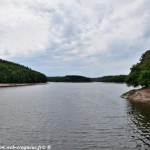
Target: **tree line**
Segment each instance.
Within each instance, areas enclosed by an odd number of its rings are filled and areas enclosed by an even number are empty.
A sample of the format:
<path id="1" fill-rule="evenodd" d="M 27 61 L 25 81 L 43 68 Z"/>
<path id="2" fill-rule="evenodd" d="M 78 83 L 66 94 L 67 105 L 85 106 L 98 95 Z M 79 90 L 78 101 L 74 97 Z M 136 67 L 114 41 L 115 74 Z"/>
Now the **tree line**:
<path id="1" fill-rule="evenodd" d="M 105 76 L 96 78 L 92 78 L 92 81 L 95 82 L 110 82 L 121 83 L 125 82 L 127 75 L 112 75 L 108 76 Z"/>
<path id="2" fill-rule="evenodd" d="M 132 66 L 130 70 L 131 70 L 130 74 L 128 75 L 126 79 L 126 83 L 130 86 L 131 85 L 135 87 L 140 86 L 148 88 L 150 88 L 150 50 L 146 51 L 142 56 L 141 55 L 140 62 Z"/>
<path id="3" fill-rule="evenodd" d="M 91 79 L 87 77 L 76 75 L 69 75 L 60 77 L 59 76 L 53 77 L 47 77 L 47 80 L 50 82 L 91 82 Z"/>
<path id="4" fill-rule="evenodd" d="M 22 65 L 11 62 L 4 60 L 0 59 L 0 83 L 43 83 L 47 82 L 47 79 L 45 75 L 39 72 L 35 71 L 34 71 L 31 69 Z"/>
<path id="5" fill-rule="evenodd" d="M 119 75 L 111 76 L 113 75 L 94 78 L 90 78 L 82 76 L 76 75 L 69 75 L 61 77 L 47 77 L 43 74 L 39 72 L 32 70 L 32 69 L 19 64 L 0 59 L 0 83 L 44 83 L 48 81 L 51 82 L 112 82 L 121 83 L 125 82 L 130 86 L 135 86 L 133 87 L 140 86 L 150 88 L 150 50 L 148 50 L 141 56 L 140 61 L 140 62 L 136 64 L 131 67 L 131 73 L 130 71 L 129 75 Z"/>
<path id="6" fill-rule="evenodd" d="M 91 78 L 77 75 L 66 75 L 68 76 L 58 77 L 60 76 L 52 77 L 47 77 L 47 80 L 50 82 L 113 82 L 120 83 L 125 82 L 126 75 L 121 75 L 111 76 L 107 76 L 95 78 Z"/>

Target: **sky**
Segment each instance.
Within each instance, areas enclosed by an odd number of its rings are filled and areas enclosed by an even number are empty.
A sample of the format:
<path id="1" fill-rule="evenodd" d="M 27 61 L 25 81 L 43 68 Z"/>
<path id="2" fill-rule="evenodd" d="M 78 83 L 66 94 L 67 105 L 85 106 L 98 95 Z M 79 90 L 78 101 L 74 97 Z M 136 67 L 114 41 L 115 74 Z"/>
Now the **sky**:
<path id="1" fill-rule="evenodd" d="M 141 54 L 150 49 L 150 0 L 71 0 L 0 0 L 0 58 L 22 64 L 49 76 L 78 75 L 82 75 L 90 77 L 97 77 L 107 75 L 111 75 L 128 74 L 132 65 L 138 62 L 141 56 Z"/>

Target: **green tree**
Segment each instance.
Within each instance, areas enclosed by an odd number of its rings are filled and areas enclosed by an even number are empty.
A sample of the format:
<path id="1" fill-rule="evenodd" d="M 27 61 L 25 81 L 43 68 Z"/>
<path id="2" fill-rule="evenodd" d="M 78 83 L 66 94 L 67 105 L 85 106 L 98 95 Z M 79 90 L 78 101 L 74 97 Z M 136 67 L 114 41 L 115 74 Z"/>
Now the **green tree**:
<path id="1" fill-rule="evenodd" d="M 126 77 L 126 82 L 129 86 L 131 85 L 135 87 L 137 86 L 148 87 L 146 88 L 150 87 L 150 50 L 146 51 L 142 56 L 141 55 L 140 62 L 135 65 L 132 66 L 131 71 L 127 78 Z"/>
<path id="2" fill-rule="evenodd" d="M 0 59 L 0 83 L 43 83 L 47 82 L 47 79 L 45 75 L 39 72 L 33 70 L 29 68 L 22 65 L 11 62 L 4 60 Z"/>

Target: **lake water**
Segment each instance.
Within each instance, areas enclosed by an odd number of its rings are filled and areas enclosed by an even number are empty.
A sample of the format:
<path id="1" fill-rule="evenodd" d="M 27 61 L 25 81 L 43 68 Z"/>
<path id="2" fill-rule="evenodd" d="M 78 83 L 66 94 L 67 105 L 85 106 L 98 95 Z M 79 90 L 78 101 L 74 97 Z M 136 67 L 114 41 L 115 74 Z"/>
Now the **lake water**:
<path id="1" fill-rule="evenodd" d="M 9 146 L 13 145 L 18 146 L 26 146 L 51 145 L 51 150 L 135 150 L 142 150 L 150 149 L 150 106 L 146 106 L 132 103 L 119 97 L 121 94 L 131 89 L 124 84 L 89 83 L 48 83 L 50 84 L 42 85 L 28 86 L 4 88 L 0 88 L 0 146 L 4 145 Z"/>

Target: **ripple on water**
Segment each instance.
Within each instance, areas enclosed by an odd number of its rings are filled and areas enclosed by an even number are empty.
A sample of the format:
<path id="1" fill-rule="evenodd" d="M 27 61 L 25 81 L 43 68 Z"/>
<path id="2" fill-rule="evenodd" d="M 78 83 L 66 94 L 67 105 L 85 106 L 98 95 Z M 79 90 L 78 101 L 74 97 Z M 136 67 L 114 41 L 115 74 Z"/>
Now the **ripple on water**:
<path id="1" fill-rule="evenodd" d="M 150 109 L 143 106 L 130 103 L 120 98 L 120 95 L 129 89 L 126 85 L 122 84 L 89 83 L 84 84 L 62 83 L 51 83 L 46 85 L 42 85 L 0 89 L 0 138 L 1 136 L 0 145 L 51 145 L 53 150 L 101 150 L 133 150 L 148 149 L 150 142 L 150 120 L 149 111 Z"/>

